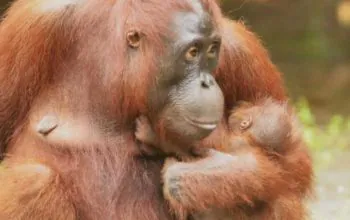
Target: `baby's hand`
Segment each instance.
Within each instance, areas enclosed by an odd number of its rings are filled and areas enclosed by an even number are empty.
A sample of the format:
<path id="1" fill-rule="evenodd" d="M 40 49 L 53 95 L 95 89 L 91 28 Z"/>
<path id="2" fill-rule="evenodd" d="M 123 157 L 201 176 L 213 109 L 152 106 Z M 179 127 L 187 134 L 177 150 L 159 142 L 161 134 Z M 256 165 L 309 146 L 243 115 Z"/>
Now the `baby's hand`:
<path id="1" fill-rule="evenodd" d="M 157 139 L 155 134 L 147 117 L 145 116 L 141 116 L 136 119 L 136 127 L 135 136 L 137 140 L 142 143 L 139 143 L 139 147 L 142 153 L 147 156 L 155 156 L 160 154 L 161 153 L 157 147 Z"/>
<path id="2" fill-rule="evenodd" d="M 136 130 L 135 135 L 138 141 L 143 142 L 143 143 L 152 145 L 155 141 L 155 135 L 150 123 L 147 117 L 143 116 L 141 116 L 136 119 Z"/>

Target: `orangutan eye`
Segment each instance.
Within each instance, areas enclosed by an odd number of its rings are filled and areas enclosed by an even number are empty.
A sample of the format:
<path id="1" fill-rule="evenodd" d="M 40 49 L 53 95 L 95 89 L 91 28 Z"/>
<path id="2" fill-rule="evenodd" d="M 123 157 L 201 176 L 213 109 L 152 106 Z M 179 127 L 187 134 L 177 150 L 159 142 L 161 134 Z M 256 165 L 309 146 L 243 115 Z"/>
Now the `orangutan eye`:
<path id="1" fill-rule="evenodd" d="M 208 50 L 207 53 L 208 58 L 211 59 L 217 58 L 219 50 L 220 44 L 219 42 L 216 42 L 210 45 Z"/>
<path id="2" fill-rule="evenodd" d="M 199 52 L 199 48 L 197 46 L 193 46 L 189 48 L 186 53 L 186 60 L 191 61 L 192 61 L 198 56 Z"/>

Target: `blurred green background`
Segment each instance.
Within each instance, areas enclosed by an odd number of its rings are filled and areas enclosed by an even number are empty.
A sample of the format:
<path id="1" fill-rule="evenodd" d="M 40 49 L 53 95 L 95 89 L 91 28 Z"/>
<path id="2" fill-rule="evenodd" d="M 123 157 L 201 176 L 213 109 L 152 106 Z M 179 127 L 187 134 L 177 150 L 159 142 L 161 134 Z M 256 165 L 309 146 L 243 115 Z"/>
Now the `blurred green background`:
<path id="1" fill-rule="evenodd" d="M 221 0 L 224 13 L 231 18 L 244 21 L 247 26 L 260 37 L 265 47 L 269 50 L 272 60 L 284 74 L 285 82 L 292 100 L 296 107 L 299 116 L 304 126 L 304 136 L 313 154 L 316 173 L 316 186 L 317 198 L 310 203 L 311 218 L 317 220 L 349 219 L 350 213 L 350 90 L 350 0 Z M 5 9 L 9 1 L 5 0 L 0 0 L 0 12 Z"/>
<path id="2" fill-rule="evenodd" d="M 350 1 L 346 0 L 254 0 L 224 0 L 222 5 L 227 15 L 235 19 L 244 20 L 253 31 L 258 34 L 270 52 L 272 59 L 279 67 L 285 75 L 285 80 L 291 96 L 295 99 L 306 97 L 317 116 L 318 122 L 325 123 L 332 114 L 339 114 L 348 115 L 350 111 L 350 17 Z"/>

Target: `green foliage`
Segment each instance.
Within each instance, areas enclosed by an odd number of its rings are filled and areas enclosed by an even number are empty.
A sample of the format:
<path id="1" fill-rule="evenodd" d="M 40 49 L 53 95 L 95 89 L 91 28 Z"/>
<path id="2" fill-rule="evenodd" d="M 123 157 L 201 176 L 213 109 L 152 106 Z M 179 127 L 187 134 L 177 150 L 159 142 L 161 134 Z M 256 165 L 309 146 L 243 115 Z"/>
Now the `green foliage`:
<path id="1" fill-rule="evenodd" d="M 349 147 L 350 139 L 350 118 L 346 118 L 340 115 L 336 115 L 332 116 L 328 123 L 322 126 L 316 123 L 316 119 L 309 106 L 308 101 L 304 98 L 300 98 L 295 104 L 297 114 L 303 126 L 303 131 L 304 139 L 311 150 L 313 152 L 316 166 L 323 165 L 328 165 L 333 159 L 335 154 L 343 151 L 347 147 Z"/>

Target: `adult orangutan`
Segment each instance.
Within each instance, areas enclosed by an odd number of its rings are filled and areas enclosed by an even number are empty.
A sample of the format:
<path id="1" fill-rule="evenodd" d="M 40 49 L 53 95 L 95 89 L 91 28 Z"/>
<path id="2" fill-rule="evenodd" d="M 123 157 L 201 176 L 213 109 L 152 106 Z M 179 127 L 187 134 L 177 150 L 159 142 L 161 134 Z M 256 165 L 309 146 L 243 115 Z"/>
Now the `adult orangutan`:
<path id="1" fill-rule="evenodd" d="M 134 136 L 134 122 L 138 115 L 143 114 L 152 119 L 169 106 L 173 106 L 173 114 L 179 123 L 192 123 L 193 127 L 190 131 L 199 140 L 211 133 L 223 112 L 228 111 L 239 99 L 250 101 L 266 95 L 281 99 L 285 97 L 279 73 L 273 66 L 260 44 L 242 25 L 224 20 L 215 0 L 151 0 L 147 1 L 129 0 L 68 0 L 17 0 L 10 8 L 0 26 L 0 149 L 2 159 L 0 171 L 0 219 L 123 219 L 127 220 L 146 219 L 173 219 L 161 192 L 160 173 L 163 166 L 163 159 L 156 160 L 148 159 L 141 154 Z M 303 197 L 300 189 L 308 189 L 307 182 L 298 181 L 310 178 L 308 155 L 302 148 L 288 154 L 279 167 L 293 172 L 280 177 L 294 182 L 297 190 L 284 195 L 280 209 L 285 210 L 284 205 L 299 200 Z M 269 202 L 269 198 L 276 196 L 276 192 L 257 178 L 254 186 L 260 186 L 246 194 L 246 188 L 238 188 L 248 201 L 253 198 L 258 201 Z M 248 157 L 258 164 L 275 163 L 261 154 L 251 154 L 240 157 L 243 163 L 238 165 L 252 169 L 247 171 L 249 176 L 254 169 L 260 177 L 270 176 L 270 172 L 256 169 L 243 161 Z M 212 133 L 207 142 L 219 140 L 225 132 L 224 123 Z M 165 177 L 170 177 L 177 162 L 165 169 Z M 208 51 L 198 64 L 198 50 Z M 245 181 L 245 177 L 237 174 L 237 180 Z M 246 214 L 254 213 L 256 209 L 246 209 Z M 302 208 L 293 206 L 293 212 L 299 212 Z M 191 122 L 182 120 L 185 114 Z M 301 161 L 306 166 L 298 168 Z M 194 186 L 187 186 L 192 190 Z"/>

